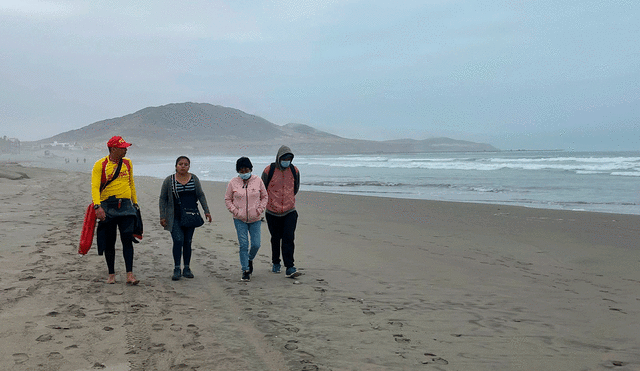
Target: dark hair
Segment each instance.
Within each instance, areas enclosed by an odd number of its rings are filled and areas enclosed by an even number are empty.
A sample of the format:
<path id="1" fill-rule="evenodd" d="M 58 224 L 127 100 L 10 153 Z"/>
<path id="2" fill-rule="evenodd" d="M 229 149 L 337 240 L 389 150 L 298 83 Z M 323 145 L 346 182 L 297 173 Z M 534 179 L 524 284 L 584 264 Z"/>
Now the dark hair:
<path id="1" fill-rule="evenodd" d="M 176 166 L 177 166 L 181 159 L 186 159 L 189 163 L 190 166 L 190 159 L 186 156 L 179 156 L 176 160 Z"/>
<path id="2" fill-rule="evenodd" d="M 252 170 L 253 168 L 252 164 L 249 158 L 247 157 L 241 157 L 237 160 L 236 165 L 236 171 L 240 172 L 240 169 L 244 168 L 248 168 Z"/>

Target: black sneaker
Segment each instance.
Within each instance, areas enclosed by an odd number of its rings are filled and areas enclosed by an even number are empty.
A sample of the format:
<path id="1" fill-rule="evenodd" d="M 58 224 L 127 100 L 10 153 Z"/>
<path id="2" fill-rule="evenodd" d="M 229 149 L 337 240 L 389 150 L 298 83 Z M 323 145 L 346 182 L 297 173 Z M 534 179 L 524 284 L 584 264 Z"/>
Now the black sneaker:
<path id="1" fill-rule="evenodd" d="M 251 260 L 248 261 L 249 271 L 248 270 L 249 274 L 252 274 L 253 270 L 253 261 Z"/>
<path id="2" fill-rule="evenodd" d="M 181 276 L 182 276 L 180 268 L 174 268 L 173 277 L 172 275 L 172 280 L 175 281 L 180 280 Z"/>
<path id="3" fill-rule="evenodd" d="M 241 281 L 250 281 L 251 277 L 251 273 L 250 275 L 249 271 L 244 271 L 242 276 Z"/>
<path id="4" fill-rule="evenodd" d="M 194 278 L 194 276 L 192 272 L 189 267 L 185 267 L 182 272 L 182 276 L 188 278 Z"/>

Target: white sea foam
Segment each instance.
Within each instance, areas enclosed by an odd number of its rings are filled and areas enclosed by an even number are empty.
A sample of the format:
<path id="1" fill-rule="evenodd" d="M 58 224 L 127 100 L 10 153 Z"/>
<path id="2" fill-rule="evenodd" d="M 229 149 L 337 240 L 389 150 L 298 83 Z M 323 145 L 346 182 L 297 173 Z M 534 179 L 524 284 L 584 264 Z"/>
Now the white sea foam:
<path id="1" fill-rule="evenodd" d="M 544 152 L 496 152 L 492 153 L 442 153 L 415 154 L 312 156 L 296 155 L 294 162 L 301 172 L 302 190 L 407 198 L 415 198 L 471 202 L 483 202 L 537 207 L 640 214 L 640 185 L 636 183 L 640 174 L 640 156 L 636 153 L 584 153 Z M 235 176 L 235 156 L 192 156 L 192 171 L 203 180 L 226 182 Z M 154 159 L 150 161 L 136 161 L 136 174 L 164 177 L 174 170 L 175 159 Z M 255 175 L 260 175 L 263 168 L 274 160 L 274 156 L 251 156 Z"/>

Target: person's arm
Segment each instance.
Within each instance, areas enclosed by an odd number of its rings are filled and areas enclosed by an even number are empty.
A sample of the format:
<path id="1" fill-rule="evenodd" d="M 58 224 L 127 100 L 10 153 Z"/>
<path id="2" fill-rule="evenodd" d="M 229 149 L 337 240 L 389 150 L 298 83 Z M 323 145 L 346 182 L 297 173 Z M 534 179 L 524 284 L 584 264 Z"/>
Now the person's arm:
<path id="1" fill-rule="evenodd" d="M 262 214 L 266 209 L 266 207 L 268 203 L 268 193 L 265 186 L 263 181 L 260 181 L 260 196 L 259 213 Z"/>
<path id="2" fill-rule="evenodd" d="M 100 198 L 100 189 L 102 174 L 102 168 L 99 160 L 94 166 L 92 170 L 91 183 L 91 194 L 94 205 L 99 205 L 101 201 Z"/>
<path id="3" fill-rule="evenodd" d="M 203 190 L 200 182 L 198 177 L 193 174 L 191 175 L 194 179 L 195 184 L 196 188 L 196 194 L 199 201 L 205 213 L 205 216 L 210 224 L 212 222 L 212 218 L 208 205 L 206 198 L 206 196 Z"/>
<path id="4" fill-rule="evenodd" d="M 130 167 L 129 168 L 129 184 L 131 191 L 131 199 L 134 204 L 137 204 L 137 197 L 133 172 L 133 166 L 131 161 L 129 160 Z"/>
<path id="5" fill-rule="evenodd" d="M 170 187 L 170 183 L 171 177 L 167 177 L 163 182 L 159 198 L 159 206 L 160 224 L 165 228 L 167 224 L 167 214 L 169 206 Z"/>
<path id="6" fill-rule="evenodd" d="M 100 189 L 102 180 L 102 171 L 103 173 L 102 165 L 102 161 L 97 161 L 94 165 L 92 172 L 91 183 L 91 193 L 94 206 L 100 205 L 101 201 L 101 193 Z M 106 220 L 106 215 L 104 210 L 100 206 L 96 210 L 96 218 L 101 221 Z"/>
<path id="7" fill-rule="evenodd" d="M 233 194 L 234 194 L 232 182 L 233 182 L 233 179 L 228 183 L 227 188 L 225 194 L 225 204 L 228 210 L 235 216 L 237 211 L 237 209 L 233 202 Z"/>
<path id="8" fill-rule="evenodd" d="M 296 171 L 296 175 L 294 178 L 294 195 L 298 195 L 297 194 L 299 190 L 300 182 L 300 173 L 298 168 L 294 166 L 294 167 Z"/>

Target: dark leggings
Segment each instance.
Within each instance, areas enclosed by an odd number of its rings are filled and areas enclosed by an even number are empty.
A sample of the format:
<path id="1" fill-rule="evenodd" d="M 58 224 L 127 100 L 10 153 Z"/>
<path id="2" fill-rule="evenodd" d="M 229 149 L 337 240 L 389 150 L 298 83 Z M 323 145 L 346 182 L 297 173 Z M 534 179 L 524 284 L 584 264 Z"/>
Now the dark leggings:
<path id="1" fill-rule="evenodd" d="M 110 217 L 105 220 L 98 223 L 96 240 L 97 239 L 98 250 L 104 252 L 109 274 L 115 274 L 114 266 L 115 262 L 115 247 L 117 236 L 117 230 L 120 229 L 120 236 L 123 248 L 123 255 L 125 262 L 126 272 L 132 272 L 133 260 L 134 253 L 133 246 L 133 233 L 135 216 L 122 216 L 118 217 Z"/>
<path id="2" fill-rule="evenodd" d="M 177 222 L 174 222 L 171 234 L 173 241 L 173 254 L 175 266 L 179 267 L 181 262 L 182 257 L 184 261 L 184 265 L 189 267 L 192 253 L 192 240 L 195 229 L 194 227 L 180 227 Z"/>

